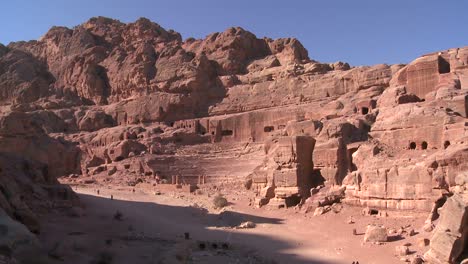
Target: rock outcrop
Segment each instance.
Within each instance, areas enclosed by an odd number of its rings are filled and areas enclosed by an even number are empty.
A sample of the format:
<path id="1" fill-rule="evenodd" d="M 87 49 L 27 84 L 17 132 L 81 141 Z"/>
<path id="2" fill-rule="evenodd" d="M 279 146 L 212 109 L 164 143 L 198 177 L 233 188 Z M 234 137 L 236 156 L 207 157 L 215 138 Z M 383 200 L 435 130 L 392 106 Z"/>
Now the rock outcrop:
<path id="1" fill-rule="evenodd" d="M 129 24 L 103 17 L 97 17 L 73 28 L 53 27 L 40 40 L 0 45 L 0 162 L 6 161 L 0 168 L 1 206 L 8 215 L 22 222 L 35 232 L 39 230 L 34 212 L 37 205 L 23 193 L 40 195 L 35 201 L 46 201 L 52 197 L 73 201 L 73 194 L 58 185 L 57 176 L 68 182 L 109 182 L 125 185 L 172 183 L 192 185 L 225 181 L 243 182 L 247 176 L 246 186 L 258 194 L 256 204 L 276 207 L 291 206 L 305 202 L 314 187 L 324 186 L 324 190 L 340 190 L 339 201 L 354 205 L 390 209 L 436 211 L 433 206 L 452 194 L 443 208 L 463 208 L 463 200 L 456 192 L 458 175 L 468 170 L 468 47 L 462 47 L 423 56 L 406 65 L 381 65 L 352 67 L 346 62 L 324 63 L 311 59 L 299 40 L 292 38 L 275 39 L 261 38 L 237 26 L 201 39 L 182 39 L 180 34 L 143 18 Z M 443 215 L 434 234 L 434 246 L 428 254 L 442 261 L 454 261 L 459 255 L 458 246 L 466 236 L 452 228 L 448 232 L 441 226 L 462 224 L 461 215 L 451 218 Z M 451 251 L 438 248 L 438 244 L 450 245 Z"/>
<path id="2" fill-rule="evenodd" d="M 465 172 L 458 175 L 455 180 L 456 184 L 452 189 L 454 193 L 453 196 L 449 197 L 439 212 L 440 218 L 430 241 L 430 249 L 425 255 L 426 260 L 432 263 L 457 263 L 467 258 L 468 256 L 468 173 Z"/>
<path id="3" fill-rule="evenodd" d="M 42 208 L 50 208 L 50 201 L 56 199 L 69 201 L 71 206 L 76 199 L 74 194 L 69 187 L 62 187 L 58 185 L 57 177 L 80 172 L 79 164 L 80 152 L 75 145 L 60 138 L 52 138 L 46 134 L 30 115 L 20 112 L 12 112 L 0 118 L 0 204 L 4 211 L 13 218 L 23 223 L 33 232 L 40 232 L 40 225 L 34 210 Z"/>
<path id="4" fill-rule="evenodd" d="M 41 253 L 41 247 L 38 238 L 34 234 L 30 233 L 28 229 L 24 226 L 10 218 L 3 210 L 4 209 L 0 208 L 0 230 L 1 234 L 0 241 L 0 246 L 2 249 L 2 256 L 10 259 L 14 259 L 20 261 L 25 261 L 22 263 L 28 263 L 34 259 L 36 260 L 41 259 L 44 257 Z"/>
<path id="5" fill-rule="evenodd" d="M 306 199 L 309 195 L 309 190 L 313 185 L 311 174 L 313 168 L 312 157 L 315 141 L 311 136 L 280 136 L 273 139 L 265 144 L 265 152 L 267 156 L 263 164 L 257 168 L 250 177 L 254 188 L 258 190 L 262 190 L 263 196 L 260 198 L 259 205 L 263 205 L 268 204 L 273 206 L 282 207 L 290 206 L 298 203 L 298 199 Z"/>

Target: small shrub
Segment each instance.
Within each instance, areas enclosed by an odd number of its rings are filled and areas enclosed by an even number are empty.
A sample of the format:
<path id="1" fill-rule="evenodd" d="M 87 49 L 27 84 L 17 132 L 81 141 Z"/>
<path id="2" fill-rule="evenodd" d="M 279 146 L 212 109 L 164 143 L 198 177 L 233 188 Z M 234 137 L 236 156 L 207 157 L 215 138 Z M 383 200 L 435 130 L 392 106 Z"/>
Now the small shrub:
<path id="1" fill-rule="evenodd" d="M 121 221 L 123 217 L 123 215 L 120 211 L 116 211 L 116 212 L 113 217 L 114 217 L 115 220 Z"/>
<path id="2" fill-rule="evenodd" d="M 215 196 L 213 200 L 214 207 L 218 209 L 225 207 L 228 205 L 228 201 L 227 200 L 223 195 L 219 194 L 220 195 Z"/>

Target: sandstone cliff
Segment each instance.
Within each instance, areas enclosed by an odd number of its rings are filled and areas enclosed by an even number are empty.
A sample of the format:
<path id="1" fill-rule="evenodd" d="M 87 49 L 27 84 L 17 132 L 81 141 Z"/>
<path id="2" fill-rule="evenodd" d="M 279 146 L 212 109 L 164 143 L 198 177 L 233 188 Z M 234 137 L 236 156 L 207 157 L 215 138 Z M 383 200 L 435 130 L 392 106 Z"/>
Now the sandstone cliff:
<path id="1" fill-rule="evenodd" d="M 40 40 L 0 45 L 0 162 L 6 160 L 0 171 L 0 204 L 6 213 L 37 231 L 32 199 L 14 197 L 30 191 L 42 199 L 62 193 L 61 200 L 74 200 L 72 193 L 57 186 L 56 177 L 68 177 L 71 182 L 98 181 L 129 185 L 159 182 L 197 184 L 225 179 L 243 181 L 246 177 L 249 187 L 260 194 L 259 204 L 286 206 L 305 202 L 311 188 L 320 185 L 346 187 L 343 203 L 380 208 L 430 211 L 436 202 L 452 193 L 456 176 L 468 170 L 468 46 L 421 56 L 407 65 L 381 65 L 354 67 L 345 62 L 323 63 L 309 58 L 307 51 L 296 38 L 278 39 L 260 38 L 238 26 L 200 39 L 182 39 L 180 34 L 143 18 L 127 24 L 109 18 L 97 17 L 73 28 L 53 27 Z M 21 165 L 10 168 L 6 161 Z"/>

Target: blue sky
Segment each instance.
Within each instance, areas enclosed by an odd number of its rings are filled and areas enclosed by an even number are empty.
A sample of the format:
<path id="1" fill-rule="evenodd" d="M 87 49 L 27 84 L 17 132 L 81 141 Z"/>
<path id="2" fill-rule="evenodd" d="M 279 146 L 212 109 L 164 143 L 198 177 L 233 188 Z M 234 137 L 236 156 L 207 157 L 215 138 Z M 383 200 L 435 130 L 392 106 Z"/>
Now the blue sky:
<path id="1" fill-rule="evenodd" d="M 467 20 L 468 0 L 446 0 L 442 1 L 430 0 L 323 0 L 319 1 L 309 0 L 229 0 L 173 0 L 169 1 L 143 0 L 1 0 L 0 25 L 0 43 L 7 44 L 12 41 L 36 39 L 42 35 L 53 25 L 73 27 L 86 21 L 91 17 L 100 15 L 115 18 L 125 22 L 131 22 L 140 17 L 146 17 L 168 29 L 173 29 L 181 33 L 184 39 L 189 37 L 202 38 L 213 32 L 222 31 L 231 26 L 240 26 L 254 33 L 259 37 L 267 36 L 272 38 L 287 37 L 297 37 L 308 50 L 311 58 L 324 62 L 345 61 L 353 65 L 368 65 L 380 63 L 406 63 L 425 53 L 468 45 L 468 24 Z"/>

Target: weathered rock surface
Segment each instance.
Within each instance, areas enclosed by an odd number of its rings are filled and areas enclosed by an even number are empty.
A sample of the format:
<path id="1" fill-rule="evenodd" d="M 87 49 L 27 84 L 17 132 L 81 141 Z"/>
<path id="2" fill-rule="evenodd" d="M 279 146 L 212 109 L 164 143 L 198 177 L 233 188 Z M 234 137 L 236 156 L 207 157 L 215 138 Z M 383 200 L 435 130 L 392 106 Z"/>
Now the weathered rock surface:
<path id="1" fill-rule="evenodd" d="M 23 225 L 11 219 L 0 207 L 0 246 L 2 249 L 2 257 L 8 258 L 8 260 L 15 261 L 19 261 L 19 263 L 29 263 L 33 260 L 40 261 L 38 260 L 45 261 L 45 255 L 40 245 L 39 239 Z"/>
<path id="2" fill-rule="evenodd" d="M 468 173 L 465 172 L 460 174 L 456 177 L 456 185 L 453 187 L 454 195 L 447 199 L 440 211 L 440 218 L 430 241 L 430 250 L 425 254 L 425 258 L 431 263 L 457 263 L 468 257 Z"/>
<path id="3" fill-rule="evenodd" d="M 263 164 L 256 168 L 250 177 L 252 178 L 253 187 L 258 190 L 261 189 L 270 188 L 271 192 L 264 192 L 263 200 L 273 198 L 271 205 L 276 206 L 283 207 L 295 205 L 298 203 L 297 199 L 303 199 L 309 197 L 309 189 L 313 184 L 311 176 L 313 165 L 311 156 L 314 148 L 315 140 L 309 136 L 296 136 L 292 137 L 286 136 L 280 136 L 273 139 L 265 144 L 265 151 L 267 156 Z"/>
<path id="4" fill-rule="evenodd" d="M 387 233 L 387 229 L 384 227 L 379 226 L 369 225 L 366 230 L 364 238 L 365 243 L 366 242 L 379 243 L 383 242 L 387 242 L 388 238 Z"/>
<path id="5" fill-rule="evenodd" d="M 425 55 L 406 65 L 381 65 L 352 67 L 345 62 L 323 63 L 309 58 L 307 51 L 296 38 L 261 39 L 246 30 L 237 27 L 199 39 L 188 38 L 184 42 L 180 34 L 143 18 L 129 24 L 103 17 L 97 17 L 73 28 L 53 27 L 40 40 L 0 45 L 0 161 L 5 160 L 0 179 L 2 188 L 1 207 L 11 216 L 24 223 L 33 231 L 38 231 L 34 214 L 37 205 L 28 200 L 7 197 L 6 193 L 24 194 L 32 189 L 41 196 L 37 201 L 48 201 L 50 195 L 73 200 L 72 195 L 58 187 L 56 177 L 62 177 L 70 182 L 111 182 L 124 185 L 183 184 L 200 184 L 223 181 L 246 181 L 246 186 L 258 194 L 255 204 L 276 207 L 291 206 L 305 202 L 308 197 L 320 207 L 338 202 L 375 208 L 431 211 L 435 217 L 441 198 L 450 196 L 447 207 L 459 198 L 461 187 L 457 176 L 468 170 L 468 47 L 462 47 Z M 447 241 L 452 253 L 431 253 L 435 258 L 450 261 L 458 250 L 453 234 L 436 227 L 433 252 L 439 252 L 437 239 Z M 442 217 L 438 226 L 461 221 L 461 214 L 449 221 Z M 316 186 L 325 186 L 316 196 L 309 191 Z M 340 190 L 339 196 L 325 193 L 330 190 Z M 436 223 L 430 219 L 430 228 Z"/>

